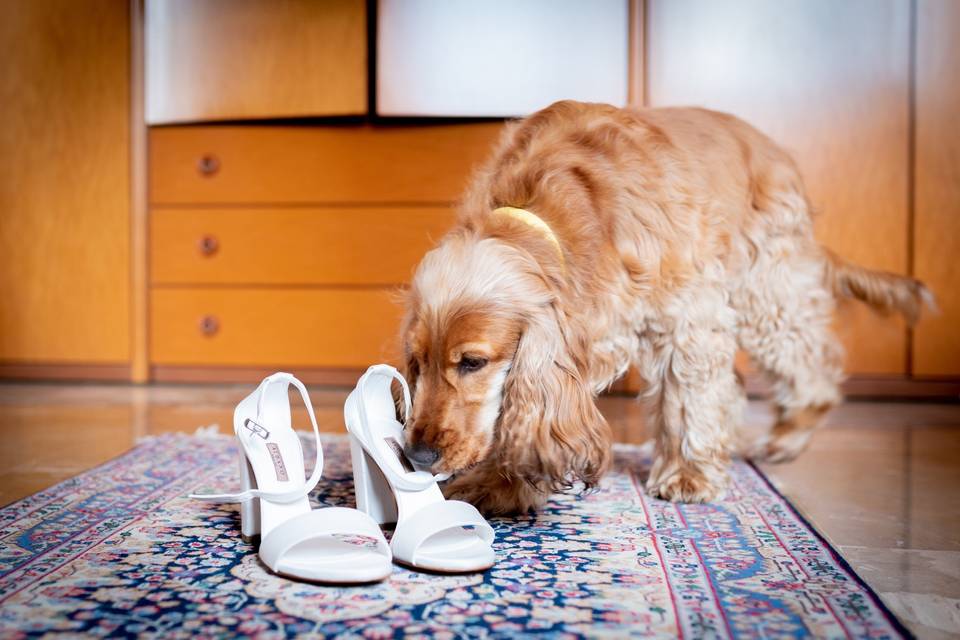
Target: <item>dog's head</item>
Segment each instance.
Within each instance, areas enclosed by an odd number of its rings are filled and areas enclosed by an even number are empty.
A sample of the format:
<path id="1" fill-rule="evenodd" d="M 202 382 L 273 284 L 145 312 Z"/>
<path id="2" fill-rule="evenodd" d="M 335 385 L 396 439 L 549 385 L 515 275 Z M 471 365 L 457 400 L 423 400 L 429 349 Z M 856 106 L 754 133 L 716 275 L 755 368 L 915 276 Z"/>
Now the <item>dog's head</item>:
<path id="1" fill-rule="evenodd" d="M 403 330 L 404 372 L 414 393 L 412 419 L 407 428 L 406 455 L 438 472 L 456 473 L 493 456 L 501 472 L 524 479 L 545 492 L 577 483 L 595 484 L 609 461 L 609 428 L 597 409 L 585 379 L 587 347 L 584 335 L 559 307 L 555 294 L 537 262 L 525 251 L 494 238 L 478 239 L 465 234 L 451 236 L 422 260 L 411 288 Z"/>

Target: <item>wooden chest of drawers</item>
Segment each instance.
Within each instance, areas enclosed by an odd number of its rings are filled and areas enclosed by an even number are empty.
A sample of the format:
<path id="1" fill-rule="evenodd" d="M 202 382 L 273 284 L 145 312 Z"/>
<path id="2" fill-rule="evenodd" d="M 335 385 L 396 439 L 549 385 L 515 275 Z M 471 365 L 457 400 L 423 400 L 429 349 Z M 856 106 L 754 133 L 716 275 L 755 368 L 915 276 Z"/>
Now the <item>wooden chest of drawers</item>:
<path id="1" fill-rule="evenodd" d="M 167 127 L 150 130 L 150 358 L 154 380 L 210 378 L 243 379 L 277 367 L 294 367 L 309 379 L 345 382 L 370 363 L 395 359 L 403 288 L 421 257 L 453 223 L 453 205 L 473 168 L 486 156 L 500 129 L 500 124 L 377 127 L 351 125 L 303 127 L 243 126 Z"/>

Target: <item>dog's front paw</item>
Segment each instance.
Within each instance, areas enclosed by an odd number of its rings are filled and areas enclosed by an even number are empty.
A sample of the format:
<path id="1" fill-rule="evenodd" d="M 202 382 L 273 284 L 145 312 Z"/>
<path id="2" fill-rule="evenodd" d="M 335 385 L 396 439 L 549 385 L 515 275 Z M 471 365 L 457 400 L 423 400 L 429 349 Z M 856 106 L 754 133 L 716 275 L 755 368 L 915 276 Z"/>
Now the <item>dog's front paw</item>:
<path id="1" fill-rule="evenodd" d="M 474 505 L 478 510 L 487 515 L 509 515 L 526 512 L 541 506 L 546 497 L 522 480 L 511 481 L 496 473 L 485 474 L 473 470 L 461 476 L 456 476 L 443 487 L 443 492 L 446 498 L 464 501 Z"/>
<path id="2" fill-rule="evenodd" d="M 471 481 L 463 476 L 456 476 L 442 486 L 442 491 L 446 499 L 468 502 L 479 508 L 488 492 L 485 488 L 473 481 Z"/>
<path id="3" fill-rule="evenodd" d="M 699 503 L 709 502 L 721 498 L 725 490 L 725 483 L 723 475 L 715 472 L 707 473 L 696 467 L 689 465 L 683 465 L 666 471 L 662 470 L 651 475 L 646 484 L 646 490 L 650 496 L 674 502 Z"/>

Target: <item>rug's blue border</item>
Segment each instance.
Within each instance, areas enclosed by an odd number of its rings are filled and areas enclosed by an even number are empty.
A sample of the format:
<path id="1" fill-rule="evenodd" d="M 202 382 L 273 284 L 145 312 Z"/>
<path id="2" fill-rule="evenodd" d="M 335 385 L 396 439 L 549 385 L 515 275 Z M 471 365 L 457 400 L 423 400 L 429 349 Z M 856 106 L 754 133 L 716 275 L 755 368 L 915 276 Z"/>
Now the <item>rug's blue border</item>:
<path id="1" fill-rule="evenodd" d="M 780 491 L 761 469 L 753 461 L 745 460 L 746 464 L 763 480 L 767 487 L 785 503 L 796 518 L 813 533 L 816 537 L 829 551 L 832 557 L 867 593 L 875 604 L 895 629 L 905 637 L 916 640 L 916 636 L 904 624 L 889 608 L 882 600 L 873 588 L 863 579 L 825 536 L 807 519 L 784 493 Z"/>

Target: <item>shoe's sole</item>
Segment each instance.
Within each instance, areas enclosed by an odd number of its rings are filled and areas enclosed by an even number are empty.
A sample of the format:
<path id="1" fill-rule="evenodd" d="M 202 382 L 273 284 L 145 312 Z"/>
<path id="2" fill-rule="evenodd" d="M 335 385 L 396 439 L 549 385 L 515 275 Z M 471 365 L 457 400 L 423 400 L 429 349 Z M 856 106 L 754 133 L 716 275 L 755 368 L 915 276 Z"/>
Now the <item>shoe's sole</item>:
<path id="1" fill-rule="evenodd" d="M 361 581 L 334 581 L 316 580 L 283 573 L 270 571 L 267 567 L 263 567 L 269 572 L 281 577 L 299 582 L 334 587 L 344 587 L 357 586 L 374 585 L 383 582 L 390 578 L 389 574 L 383 578 Z"/>
<path id="2" fill-rule="evenodd" d="M 477 573 L 484 573 L 494 566 L 496 562 L 490 564 L 484 567 L 479 567 L 474 569 L 458 570 L 449 570 L 430 568 L 413 565 L 409 563 L 394 558 L 393 563 L 399 566 L 412 570 L 429 574 L 444 575 L 465 575 Z"/>

